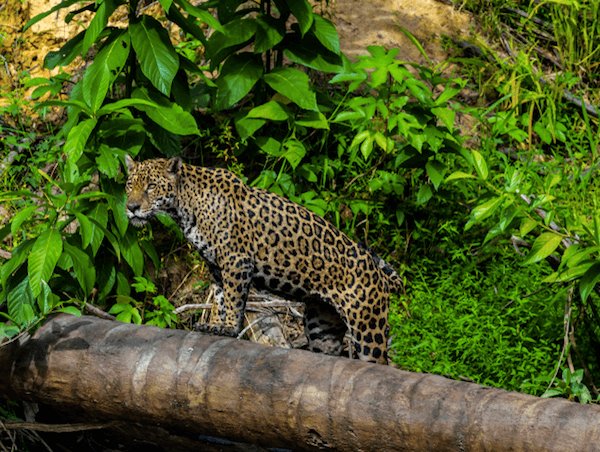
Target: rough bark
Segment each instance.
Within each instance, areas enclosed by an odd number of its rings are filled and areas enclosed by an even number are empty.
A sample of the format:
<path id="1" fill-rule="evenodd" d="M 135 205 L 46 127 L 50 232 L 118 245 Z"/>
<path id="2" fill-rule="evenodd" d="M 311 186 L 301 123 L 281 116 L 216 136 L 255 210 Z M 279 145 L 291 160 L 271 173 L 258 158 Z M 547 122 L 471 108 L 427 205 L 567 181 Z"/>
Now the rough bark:
<path id="1" fill-rule="evenodd" d="M 48 322 L 29 340 L 0 347 L 0 394 L 66 407 L 77 407 L 94 417 L 158 424 L 163 428 L 222 437 L 268 446 L 288 447 L 297 450 L 319 448 L 351 451 L 368 450 L 503 451 L 596 450 L 600 442 L 600 406 L 584 406 L 564 400 L 543 399 L 446 379 L 438 376 L 410 373 L 389 367 L 301 351 L 273 348 L 234 339 L 124 324 L 88 317 L 76 318 L 62 314 Z"/>

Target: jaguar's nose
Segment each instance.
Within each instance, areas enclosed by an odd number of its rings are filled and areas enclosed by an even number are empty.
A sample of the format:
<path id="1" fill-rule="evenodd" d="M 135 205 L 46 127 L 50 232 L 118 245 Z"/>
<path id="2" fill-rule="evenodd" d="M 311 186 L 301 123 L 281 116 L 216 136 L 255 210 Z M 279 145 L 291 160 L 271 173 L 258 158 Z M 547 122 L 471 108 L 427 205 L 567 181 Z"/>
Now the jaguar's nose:
<path id="1" fill-rule="evenodd" d="M 140 209 L 141 204 L 138 202 L 132 201 L 128 201 L 126 204 L 126 206 L 127 210 L 133 213 Z"/>

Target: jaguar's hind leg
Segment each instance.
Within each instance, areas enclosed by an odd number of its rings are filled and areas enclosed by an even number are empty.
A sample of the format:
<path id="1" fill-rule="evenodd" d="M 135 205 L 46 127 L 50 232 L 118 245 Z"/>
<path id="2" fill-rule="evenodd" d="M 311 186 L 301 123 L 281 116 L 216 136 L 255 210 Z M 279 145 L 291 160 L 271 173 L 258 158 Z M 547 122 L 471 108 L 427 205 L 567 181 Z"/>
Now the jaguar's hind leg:
<path id="1" fill-rule="evenodd" d="M 308 339 L 308 349 L 314 352 L 318 352 L 338 356 L 342 354 L 344 337 L 348 330 L 347 327 L 334 307 L 319 299 L 311 299 L 306 302 L 304 317 L 304 327 L 305 333 Z"/>

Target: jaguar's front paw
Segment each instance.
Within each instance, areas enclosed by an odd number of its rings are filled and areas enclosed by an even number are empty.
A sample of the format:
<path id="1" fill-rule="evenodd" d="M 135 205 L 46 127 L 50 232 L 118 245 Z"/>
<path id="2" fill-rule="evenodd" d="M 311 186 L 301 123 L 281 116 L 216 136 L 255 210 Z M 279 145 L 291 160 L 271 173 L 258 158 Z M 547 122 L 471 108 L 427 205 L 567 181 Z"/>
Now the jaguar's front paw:
<path id="1" fill-rule="evenodd" d="M 210 334 L 222 336 L 237 337 L 238 333 L 232 328 L 221 325 L 203 324 L 197 323 L 194 328 L 197 331 Z"/>

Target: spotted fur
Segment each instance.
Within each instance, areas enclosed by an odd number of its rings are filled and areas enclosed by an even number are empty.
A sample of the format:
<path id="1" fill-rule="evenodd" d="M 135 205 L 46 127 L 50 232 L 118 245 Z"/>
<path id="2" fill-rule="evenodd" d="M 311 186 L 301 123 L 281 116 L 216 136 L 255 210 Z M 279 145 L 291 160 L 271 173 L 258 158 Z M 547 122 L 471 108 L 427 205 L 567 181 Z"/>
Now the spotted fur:
<path id="1" fill-rule="evenodd" d="M 339 354 L 345 333 L 349 330 L 352 341 L 352 355 L 363 360 L 382 363 L 387 362 L 388 310 L 390 292 L 399 290 L 401 285 L 399 276 L 390 266 L 368 249 L 357 244 L 325 220 L 303 207 L 275 194 L 248 186 L 228 170 L 197 167 L 183 164 L 180 159 L 157 159 L 138 162 L 128 159 L 129 176 L 126 184 L 127 200 L 127 214 L 132 224 L 141 226 L 158 212 L 166 212 L 178 223 L 187 239 L 193 243 L 208 264 L 217 286 L 216 305 L 208 325 L 202 325 L 201 330 L 223 335 L 235 336 L 241 331 L 248 292 L 250 285 L 305 302 L 305 329 L 311 350 Z"/>

